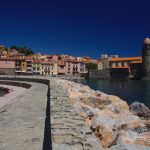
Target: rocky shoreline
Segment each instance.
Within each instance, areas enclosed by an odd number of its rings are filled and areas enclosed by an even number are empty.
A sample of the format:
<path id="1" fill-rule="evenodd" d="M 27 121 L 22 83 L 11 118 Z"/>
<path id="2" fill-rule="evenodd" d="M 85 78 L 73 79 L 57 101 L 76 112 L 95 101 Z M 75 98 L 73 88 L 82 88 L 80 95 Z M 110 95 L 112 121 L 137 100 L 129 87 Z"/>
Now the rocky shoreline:
<path id="1" fill-rule="evenodd" d="M 146 107 L 141 104 L 137 103 L 130 106 L 124 101 L 118 97 L 113 95 L 109 95 L 104 93 L 100 91 L 95 91 L 86 86 L 71 81 L 55 79 L 56 83 L 67 91 L 69 99 L 73 105 L 76 110 L 84 120 L 85 122 L 90 128 L 97 137 L 104 148 L 110 150 L 119 150 L 124 149 L 131 150 L 129 149 L 135 150 L 133 149 L 140 150 L 145 150 L 150 149 L 150 116 L 149 118 L 150 110 Z"/>

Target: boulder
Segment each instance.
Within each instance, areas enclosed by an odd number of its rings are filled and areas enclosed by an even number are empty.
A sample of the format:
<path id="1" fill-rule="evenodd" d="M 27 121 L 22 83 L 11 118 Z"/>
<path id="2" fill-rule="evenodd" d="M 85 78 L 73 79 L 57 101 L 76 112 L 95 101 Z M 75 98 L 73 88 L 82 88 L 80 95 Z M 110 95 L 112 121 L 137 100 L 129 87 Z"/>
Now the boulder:
<path id="1" fill-rule="evenodd" d="M 107 150 L 149 150 L 150 148 L 147 146 L 145 146 L 137 144 L 122 144 L 118 145 L 115 145 L 112 147 Z"/>
<path id="2" fill-rule="evenodd" d="M 117 113 L 122 112 L 120 113 L 129 112 L 129 107 L 127 103 L 127 102 L 124 101 L 118 97 L 113 95 L 109 95 L 108 98 L 108 100 L 112 102 L 112 104 L 110 108 L 108 109 L 112 108 L 112 111 Z"/>
<path id="3" fill-rule="evenodd" d="M 114 141 L 115 135 L 115 134 L 109 126 L 103 124 L 103 125 L 98 126 L 95 128 L 95 132 L 94 132 L 97 137 L 98 137 L 101 142 L 101 144 L 104 145 L 102 146 L 106 148 L 107 147 L 110 145 L 112 145 L 110 144 Z"/>
<path id="4" fill-rule="evenodd" d="M 133 102 L 130 106 L 130 110 L 140 117 L 141 117 L 145 118 L 150 119 L 150 109 L 143 104 L 144 103 L 137 102 Z"/>

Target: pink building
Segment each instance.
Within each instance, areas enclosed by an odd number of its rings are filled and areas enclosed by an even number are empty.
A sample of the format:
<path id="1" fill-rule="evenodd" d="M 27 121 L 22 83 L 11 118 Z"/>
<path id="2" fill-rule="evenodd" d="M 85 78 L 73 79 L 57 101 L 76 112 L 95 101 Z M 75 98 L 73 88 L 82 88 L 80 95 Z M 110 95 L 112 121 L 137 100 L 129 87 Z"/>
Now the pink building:
<path id="1" fill-rule="evenodd" d="M 0 68 L 10 69 L 11 68 L 15 68 L 15 60 L 11 60 L 7 59 L 9 60 L 5 59 L 0 59 Z"/>
<path id="2" fill-rule="evenodd" d="M 47 59 L 51 61 L 58 61 L 58 57 L 60 56 L 57 55 L 49 55 L 51 56 L 47 56 Z"/>
<path id="3" fill-rule="evenodd" d="M 63 75 L 67 74 L 66 63 L 63 61 L 58 61 L 58 73 L 59 75 Z"/>
<path id="4" fill-rule="evenodd" d="M 0 74 L 7 74 L 5 75 L 10 74 L 14 75 L 15 73 L 15 60 L 14 59 L 0 58 Z"/>
<path id="5" fill-rule="evenodd" d="M 80 61 L 66 61 L 66 71 L 68 75 L 79 75 L 86 72 L 85 63 Z"/>

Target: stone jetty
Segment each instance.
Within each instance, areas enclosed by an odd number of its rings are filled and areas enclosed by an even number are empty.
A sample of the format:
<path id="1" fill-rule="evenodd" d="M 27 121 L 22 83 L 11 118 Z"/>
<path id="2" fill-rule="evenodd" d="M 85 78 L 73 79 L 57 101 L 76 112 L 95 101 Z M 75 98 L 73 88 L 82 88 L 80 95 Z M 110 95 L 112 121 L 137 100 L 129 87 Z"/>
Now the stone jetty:
<path id="1" fill-rule="evenodd" d="M 29 84 L 32 86 L 16 97 L 13 97 L 12 101 L 0 109 L 0 150 L 66 150 L 136 150 L 150 150 L 150 119 L 147 113 L 145 118 L 140 111 L 149 112 L 146 107 L 137 103 L 129 107 L 127 103 L 116 96 L 106 94 L 100 91 L 95 91 L 86 86 L 69 81 L 51 78 L 47 79 L 39 79 L 39 84 L 37 79 L 29 79 L 30 83 L 25 81 L 27 79 L 19 79 L 16 82 Z M 142 107 L 137 113 L 136 108 L 141 108 Z"/>
<path id="2" fill-rule="evenodd" d="M 52 134 L 51 132 L 52 142 L 52 149 L 55 150 L 103 150 L 102 146 L 98 140 L 87 125 L 85 124 L 84 120 L 78 113 L 75 108 L 74 109 L 71 102 L 68 98 L 66 92 L 67 94 L 66 88 L 65 90 L 62 86 L 60 87 L 56 82 L 56 80 L 51 80 L 50 84 L 51 90 L 51 128 Z"/>
<path id="3" fill-rule="evenodd" d="M 95 91 L 86 86 L 72 82 L 64 80 L 56 80 L 57 84 L 61 86 L 63 89 L 67 90 L 67 94 L 69 98 L 70 101 L 76 110 L 84 120 L 91 130 L 96 136 L 99 140 L 99 141 L 105 149 L 110 150 L 120 150 L 124 149 L 131 150 L 146 150 L 150 149 L 150 118 L 148 118 L 138 117 L 134 112 L 130 111 L 128 104 L 117 96 L 109 95 L 99 91 Z"/>
<path id="4" fill-rule="evenodd" d="M 22 78 L 23 82 L 22 82 L 20 78 L 17 82 L 21 83 L 25 83 L 33 85 L 23 93 L 15 97 L 6 105 L 0 109 L 0 150 L 61 150 L 104 150 L 101 144 L 94 134 L 86 124 L 83 119 L 78 113 L 70 101 L 68 95 L 67 97 L 67 92 L 64 88 L 59 86 L 55 80 L 51 79 L 49 86 L 45 84 L 31 82 L 32 81 L 30 78 L 30 82 L 24 82 L 27 79 L 23 79 Z M 13 81 L 9 82 L 13 84 Z"/>

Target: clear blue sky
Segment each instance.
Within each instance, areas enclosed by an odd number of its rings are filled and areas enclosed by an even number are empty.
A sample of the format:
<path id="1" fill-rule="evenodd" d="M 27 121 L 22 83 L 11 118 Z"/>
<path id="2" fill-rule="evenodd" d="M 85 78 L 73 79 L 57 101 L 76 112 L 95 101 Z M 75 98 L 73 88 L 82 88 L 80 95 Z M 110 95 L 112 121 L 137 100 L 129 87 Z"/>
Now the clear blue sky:
<path id="1" fill-rule="evenodd" d="M 88 55 L 94 58 L 98 58 L 101 53 L 114 54 L 118 54 L 122 56 L 136 56 L 141 55 L 141 51 L 142 45 L 144 38 L 150 36 L 150 0 L 80 0 L 1 0 L 0 7 L 0 45 L 4 45 L 8 47 L 13 45 L 30 47 L 36 52 L 53 54 L 55 53 L 59 54 L 61 53 L 75 55 L 75 56 L 82 55 Z"/>

